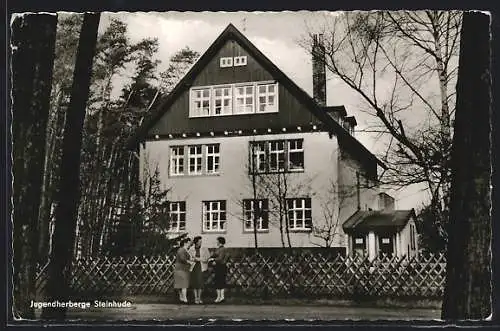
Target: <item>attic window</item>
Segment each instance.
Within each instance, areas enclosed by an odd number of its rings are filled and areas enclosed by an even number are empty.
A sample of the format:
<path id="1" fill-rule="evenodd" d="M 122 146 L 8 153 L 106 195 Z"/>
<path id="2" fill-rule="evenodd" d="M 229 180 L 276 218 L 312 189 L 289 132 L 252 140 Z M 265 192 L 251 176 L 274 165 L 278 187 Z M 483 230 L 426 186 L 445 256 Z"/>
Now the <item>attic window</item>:
<path id="1" fill-rule="evenodd" d="M 233 65 L 233 58 L 231 57 L 221 57 L 220 60 L 220 67 L 232 67 Z"/>
<path id="2" fill-rule="evenodd" d="M 237 56 L 239 57 L 234 57 L 234 66 L 243 66 L 247 65 L 247 56 Z"/>

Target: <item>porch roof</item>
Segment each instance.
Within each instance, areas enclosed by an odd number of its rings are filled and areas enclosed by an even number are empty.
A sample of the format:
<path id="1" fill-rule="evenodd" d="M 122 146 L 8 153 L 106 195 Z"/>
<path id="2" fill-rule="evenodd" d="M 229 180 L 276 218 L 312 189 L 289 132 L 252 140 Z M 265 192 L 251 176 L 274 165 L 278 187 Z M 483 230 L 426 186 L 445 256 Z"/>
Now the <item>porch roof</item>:
<path id="1" fill-rule="evenodd" d="M 378 211 L 368 210 L 360 210 L 356 212 L 343 223 L 343 228 L 346 233 L 361 232 L 379 229 L 388 229 L 392 228 L 398 231 L 402 229 L 412 217 L 415 217 L 415 212 L 412 208 L 411 210 L 393 210 L 389 211 L 385 210 Z"/>

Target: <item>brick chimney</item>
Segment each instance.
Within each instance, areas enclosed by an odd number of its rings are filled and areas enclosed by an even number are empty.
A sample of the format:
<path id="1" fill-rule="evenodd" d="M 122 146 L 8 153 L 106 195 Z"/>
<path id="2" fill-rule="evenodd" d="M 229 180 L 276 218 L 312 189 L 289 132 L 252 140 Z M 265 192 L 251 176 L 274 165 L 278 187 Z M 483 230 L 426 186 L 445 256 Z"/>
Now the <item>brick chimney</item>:
<path id="1" fill-rule="evenodd" d="M 321 106 L 326 106 L 326 75 L 325 54 L 325 50 L 323 38 L 323 34 L 313 34 L 312 57 L 313 81 L 313 97 L 316 102 Z"/>

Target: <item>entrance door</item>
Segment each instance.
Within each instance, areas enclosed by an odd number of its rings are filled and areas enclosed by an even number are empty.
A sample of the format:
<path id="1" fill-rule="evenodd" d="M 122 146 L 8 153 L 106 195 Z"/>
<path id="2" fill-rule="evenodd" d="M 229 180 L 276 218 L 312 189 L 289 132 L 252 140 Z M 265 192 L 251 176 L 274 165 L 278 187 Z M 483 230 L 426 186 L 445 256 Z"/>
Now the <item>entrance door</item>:
<path id="1" fill-rule="evenodd" d="M 393 240 L 392 235 L 380 235 L 379 238 L 379 254 L 382 255 L 382 254 L 386 256 L 392 256 L 394 252 L 393 249 Z"/>

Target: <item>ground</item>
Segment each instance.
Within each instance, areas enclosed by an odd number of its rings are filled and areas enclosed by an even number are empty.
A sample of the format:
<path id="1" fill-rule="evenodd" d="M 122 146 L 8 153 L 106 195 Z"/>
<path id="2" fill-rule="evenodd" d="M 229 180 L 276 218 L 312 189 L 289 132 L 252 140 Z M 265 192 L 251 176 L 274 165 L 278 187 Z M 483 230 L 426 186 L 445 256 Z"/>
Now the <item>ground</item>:
<path id="1" fill-rule="evenodd" d="M 248 305 L 218 304 L 194 305 L 133 303 L 130 308 L 108 308 L 70 309 L 68 313 L 68 320 L 101 321 L 129 321 L 138 320 L 142 321 L 151 320 L 197 320 L 201 319 L 206 321 L 213 320 L 250 320 L 254 321 L 265 320 L 385 320 L 428 320 L 439 319 L 441 310 L 434 308 L 412 308 L 390 307 L 330 306 L 322 305 Z"/>

